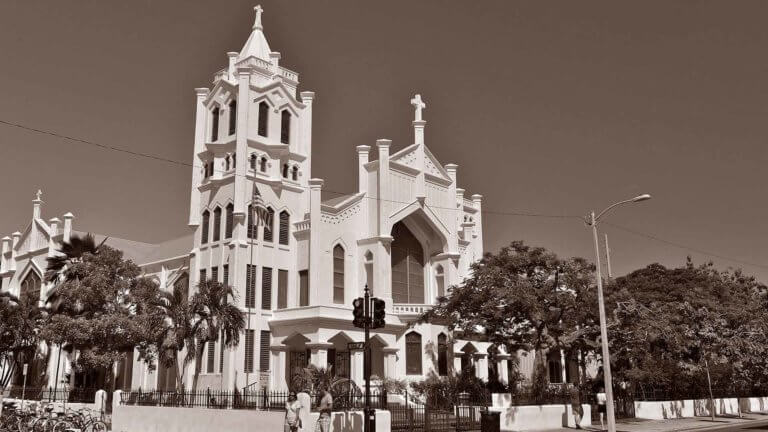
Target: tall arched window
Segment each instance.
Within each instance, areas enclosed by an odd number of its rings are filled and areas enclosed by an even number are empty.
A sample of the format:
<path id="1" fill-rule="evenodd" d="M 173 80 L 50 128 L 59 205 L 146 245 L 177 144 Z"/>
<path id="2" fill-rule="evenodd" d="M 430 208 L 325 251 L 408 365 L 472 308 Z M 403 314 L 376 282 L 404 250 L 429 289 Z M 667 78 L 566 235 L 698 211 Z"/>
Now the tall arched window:
<path id="1" fill-rule="evenodd" d="M 217 141 L 218 137 L 219 127 L 219 123 L 220 109 L 217 107 L 212 110 L 211 135 L 211 141 L 213 142 Z"/>
<path id="2" fill-rule="evenodd" d="M 210 212 L 207 210 L 205 210 L 202 215 L 201 238 L 201 244 L 204 244 L 208 242 L 209 232 L 210 216 Z"/>
<path id="3" fill-rule="evenodd" d="M 263 156 L 262 157 L 260 160 L 260 164 L 259 169 L 262 173 L 266 172 L 267 168 L 267 158 Z"/>
<path id="4" fill-rule="evenodd" d="M 233 204 L 229 203 L 226 207 L 226 211 L 225 232 L 225 238 L 231 238 L 233 233 Z"/>
<path id="5" fill-rule="evenodd" d="M 229 104 L 229 135 L 233 135 L 236 131 L 237 113 L 237 103 L 234 99 Z"/>
<path id="6" fill-rule="evenodd" d="M 230 157 L 228 154 L 225 158 L 225 171 L 229 171 L 230 169 Z"/>
<path id="7" fill-rule="evenodd" d="M 448 352 L 447 337 L 444 333 L 440 333 L 437 338 L 438 352 L 438 374 L 441 376 L 446 376 L 448 373 Z"/>
<path id="8" fill-rule="evenodd" d="M 285 144 L 289 144 L 290 140 L 290 136 L 291 116 L 290 112 L 287 110 L 283 110 L 281 114 L 281 143 Z"/>
<path id="9" fill-rule="evenodd" d="M 289 221 L 290 217 L 287 211 L 282 211 L 279 216 L 279 244 L 284 245 L 289 245 Z"/>
<path id="10" fill-rule="evenodd" d="M 283 165 L 282 170 L 282 177 L 284 178 L 288 178 L 289 170 L 289 166 L 287 163 Z"/>
<path id="11" fill-rule="evenodd" d="M 256 170 L 257 160 L 257 158 L 256 154 L 251 154 L 250 157 L 250 169 L 255 170 Z"/>
<path id="12" fill-rule="evenodd" d="M 233 169 L 236 168 L 236 154 L 233 154 L 232 157 L 232 167 Z"/>
<path id="13" fill-rule="evenodd" d="M 254 212 L 253 207 L 250 203 L 248 207 L 247 224 L 247 237 L 251 239 L 257 239 L 257 227 L 254 222 Z"/>
<path id="14" fill-rule="evenodd" d="M 421 244 L 406 226 L 401 222 L 397 222 L 392 229 L 392 235 L 394 239 L 391 245 L 392 287 L 393 303 L 424 304 L 424 256 Z"/>
<path id="15" fill-rule="evenodd" d="M 293 166 L 291 173 L 292 173 L 291 176 L 293 181 L 297 181 L 298 179 L 298 172 L 299 170 L 298 166 Z"/>
<path id="16" fill-rule="evenodd" d="M 27 299 L 36 302 L 40 300 L 41 288 L 41 278 L 34 270 L 30 270 L 24 280 L 22 281 L 20 291 L 20 299 L 24 300 Z"/>
<path id="17" fill-rule="evenodd" d="M 421 335 L 415 331 L 410 333 L 406 334 L 406 375 L 422 375 L 422 352 Z"/>
<path id="18" fill-rule="evenodd" d="M 204 174 L 204 178 L 207 179 L 209 176 L 208 163 L 206 162 L 203 167 Z"/>
<path id="19" fill-rule="evenodd" d="M 213 176 L 214 174 L 214 163 L 215 162 L 211 161 L 209 163 L 209 176 Z"/>
<path id="20" fill-rule="evenodd" d="M 333 249 L 333 301 L 337 304 L 345 304 L 345 287 L 344 280 L 345 274 L 344 270 L 345 258 L 345 253 L 344 248 L 340 245 L 336 245 Z"/>
<path id="21" fill-rule="evenodd" d="M 213 241 L 215 242 L 220 240 L 221 222 L 221 214 L 222 212 L 220 207 L 216 207 L 214 211 Z"/>
<path id="22" fill-rule="evenodd" d="M 368 287 L 371 295 L 374 295 L 374 289 L 373 266 L 374 262 L 373 258 L 373 254 L 368 250 L 364 256 L 364 268 L 366 279 L 366 284 Z"/>
<path id="23" fill-rule="evenodd" d="M 263 240 L 266 242 L 273 242 L 273 233 L 274 215 L 274 211 L 270 206 L 267 209 L 268 214 L 266 223 L 264 229 Z"/>
<path id="24" fill-rule="evenodd" d="M 267 137 L 268 129 L 267 125 L 268 121 L 268 115 L 269 107 L 266 102 L 262 101 L 259 105 L 258 112 L 258 135 L 265 137 Z"/>
<path id="25" fill-rule="evenodd" d="M 439 264 L 435 269 L 435 283 L 436 293 L 437 297 L 441 297 L 445 296 L 445 279 L 443 267 Z"/>

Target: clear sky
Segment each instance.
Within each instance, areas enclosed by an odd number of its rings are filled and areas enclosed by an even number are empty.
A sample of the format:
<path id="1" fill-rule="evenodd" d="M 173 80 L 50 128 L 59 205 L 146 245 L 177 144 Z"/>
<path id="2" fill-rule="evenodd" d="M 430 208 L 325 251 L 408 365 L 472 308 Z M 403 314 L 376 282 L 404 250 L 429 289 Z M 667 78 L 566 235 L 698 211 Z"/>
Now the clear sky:
<path id="1" fill-rule="evenodd" d="M 325 178 L 327 190 L 349 192 L 356 189 L 356 146 L 390 137 L 395 151 L 411 142 L 412 95 L 420 92 L 426 102 L 426 144 L 442 163 L 457 163 L 459 184 L 468 192 L 484 194 L 484 208 L 492 212 L 580 215 L 643 192 L 653 194 L 653 200 L 617 210 L 606 220 L 654 237 L 758 265 L 747 265 L 691 252 L 608 226 L 614 272 L 621 274 L 654 262 L 679 266 L 690 253 L 698 263 L 712 258 L 719 266 L 738 266 L 768 282 L 768 207 L 765 202 L 766 138 L 768 134 L 768 1 L 681 1 L 326 1 L 262 0 L 265 32 L 273 50 L 282 52 L 281 64 L 300 73 L 300 90 L 315 90 L 312 176 Z M 254 1 L 185 1 L 6 0 L 0 3 L 0 119 L 186 163 L 192 162 L 194 87 L 210 86 L 213 73 L 226 65 L 226 51 L 240 50 L 252 27 Z M 190 167 L 108 151 L 0 124 L 0 236 L 25 228 L 35 190 L 43 189 L 46 219 L 70 211 L 77 216 L 75 228 L 153 243 L 188 233 Z M 562 255 L 595 258 L 589 230 L 578 219 L 513 216 L 487 212 L 484 216 L 485 249 L 492 252 L 515 238 L 549 248 Z"/>

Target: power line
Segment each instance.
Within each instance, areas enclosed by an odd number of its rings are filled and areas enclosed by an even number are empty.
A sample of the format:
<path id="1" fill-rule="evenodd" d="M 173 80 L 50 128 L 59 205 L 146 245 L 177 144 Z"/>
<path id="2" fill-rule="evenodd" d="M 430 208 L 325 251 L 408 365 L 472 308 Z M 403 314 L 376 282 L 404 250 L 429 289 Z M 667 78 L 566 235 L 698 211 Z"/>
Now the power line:
<path id="1" fill-rule="evenodd" d="M 141 152 L 134 151 L 62 134 L 0 119 L 0 123 L 12 127 L 97 147 L 106 150 L 113 151 L 191 168 L 203 169 L 203 167 L 190 163 Z M 728 257 L 723 255 L 684 245 L 667 240 L 658 237 L 609 222 L 603 221 L 603 223 L 632 234 L 672 246 L 684 250 L 740 264 L 764 269 L 768 269 L 768 265 L 764 265 Z M 483 209 L 480 213 L 504 216 L 567 219 L 577 219 L 583 221 L 583 216 L 563 214 L 549 214 L 530 212 L 499 211 Z M 411 204 L 408 202 L 363 196 L 363 198 L 381 201 L 403 204 Z M 351 192 L 345 192 L 323 189 L 323 191 L 340 195 L 355 195 Z M 457 211 L 457 208 L 428 205 L 430 208 Z M 310 188 L 300 185 L 293 185 L 307 190 Z M 225 174 L 226 170 L 214 170 Z"/>
<path id="2" fill-rule="evenodd" d="M 9 126 L 33 132 L 47 135 L 88 145 L 95 146 L 102 149 L 124 153 L 139 157 L 166 162 L 181 166 L 199 169 L 203 169 L 203 166 L 199 166 L 192 163 L 180 161 L 146 153 L 134 151 L 83 139 L 61 134 L 51 131 L 31 127 L 17 123 L 7 121 L 0 119 L 0 123 Z M 519 212 L 487 210 L 483 209 L 480 213 L 508 216 L 552 218 L 581 218 L 573 215 L 553 214 L 548 214 L 529 212 Z M 362 198 L 401 204 L 411 204 L 409 202 L 365 196 Z M 339 195 L 354 195 L 354 192 L 350 192 L 336 191 L 324 188 L 323 192 L 333 193 Z M 430 208 L 456 211 L 457 209 L 453 207 L 445 207 L 433 205 L 428 205 Z M 292 185 L 298 187 L 309 190 L 308 186 Z M 214 169 L 215 172 L 224 173 L 228 171 Z M 240 174 L 234 173 L 232 174 L 237 176 Z"/>
<path id="3" fill-rule="evenodd" d="M 671 241 L 649 234 L 645 233 L 623 226 L 610 222 L 602 221 L 601 223 L 606 224 L 618 229 L 635 235 L 666 244 L 670 246 L 707 256 L 729 261 L 740 264 L 764 269 L 768 270 L 768 265 L 761 264 L 737 259 L 712 252 L 696 248 Z"/>

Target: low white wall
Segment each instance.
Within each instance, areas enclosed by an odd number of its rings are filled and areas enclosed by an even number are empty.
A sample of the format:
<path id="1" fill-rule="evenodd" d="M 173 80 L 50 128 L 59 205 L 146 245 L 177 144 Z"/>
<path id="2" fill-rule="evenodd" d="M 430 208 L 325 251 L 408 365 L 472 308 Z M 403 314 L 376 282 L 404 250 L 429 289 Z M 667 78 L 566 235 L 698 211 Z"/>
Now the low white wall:
<path id="1" fill-rule="evenodd" d="M 573 415 L 571 404 L 565 405 L 557 405 L 519 406 L 492 406 L 489 411 L 500 412 L 500 431 L 519 431 L 549 429 L 559 429 L 563 427 L 575 427 L 575 421 Z M 583 428 L 592 424 L 591 417 L 591 409 L 590 405 L 582 404 L 583 414 L 580 424 Z"/>
<path id="2" fill-rule="evenodd" d="M 281 411 L 223 410 L 195 408 L 153 407 L 119 405 L 114 408 L 112 420 L 112 432 L 203 432 L 216 431 L 239 432 L 268 431 L 282 431 L 285 413 Z M 331 421 L 331 432 L 362 432 L 363 412 L 356 412 L 334 412 Z M 388 411 L 376 410 L 376 431 L 387 432 L 391 430 L 391 419 Z M 320 414 L 311 412 L 310 420 L 303 425 L 303 431 L 312 431 Z"/>
<path id="3" fill-rule="evenodd" d="M 714 398 L 714 411 L 715 415 L 738 415 L 739 411 L 739 402 L 737 398 Z M 712 410 L 711 404 L 709 399 L 700 399 L 694 401 L 695 413 L 696 416 L 711 416 Z"/>
<path id="4" fill-rule="evenodd" d="M 678 401 L 637 401 L 634 403 L 635 415 L 636 418 L 661 420 L 664 419 L 677 419 L 695 416 L 695 407 L 694 400 L 680 400 Z"/>
<path id="5" fill-rule="evenodd" d="M 753 397 L 749 398 L 744 398 L 740 399 L 741 408 L 742 412 L 761 413 L 768 412 L 768 397 Z"/>

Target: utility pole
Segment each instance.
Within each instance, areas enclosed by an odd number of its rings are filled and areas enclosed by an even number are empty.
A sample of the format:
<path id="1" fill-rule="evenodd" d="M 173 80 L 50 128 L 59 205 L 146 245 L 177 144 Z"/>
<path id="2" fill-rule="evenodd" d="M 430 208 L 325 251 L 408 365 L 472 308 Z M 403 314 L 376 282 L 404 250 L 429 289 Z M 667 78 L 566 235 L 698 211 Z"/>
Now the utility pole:
<path id="1" fill-rule="evenodd" d="M 604 234 L 605 251 L 606 255 L 607 274 L 609 279 L 612 279 L 612 274 L 610 256 L 610 249 L 608 243 L 608 235 Z"/>
<path id="2" fill-rule="evenodd" d="M 370 296 L 370 291 L 367 284 L 364 289 L 364 296 L 356 298 L 353 302 L 353 326 L 364 329 L 364 338 L 363 349 L 364 357 L 363 372 L 365 381 L 364 406 L 364 412 L 365 418 L 363 424 L 363 432 L 375 432 L 375 410 L 370 407 L 370 383 L 371 361 L 370 336 L 370 330 L 373 329 L 384 327 L 385 323 L 385 303 L 383 300 Z"/>

